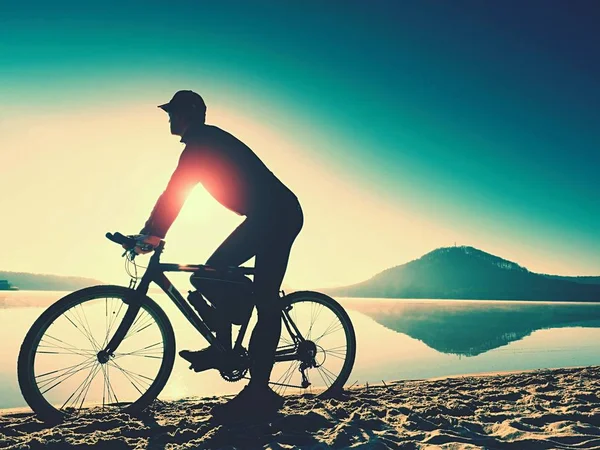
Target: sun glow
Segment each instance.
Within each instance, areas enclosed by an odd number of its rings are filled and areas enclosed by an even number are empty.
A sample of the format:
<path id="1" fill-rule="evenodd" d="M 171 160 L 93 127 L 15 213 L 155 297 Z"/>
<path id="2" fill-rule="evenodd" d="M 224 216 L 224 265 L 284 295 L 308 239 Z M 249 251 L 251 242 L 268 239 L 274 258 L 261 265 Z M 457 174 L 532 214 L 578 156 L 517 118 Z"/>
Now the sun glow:
<path id="1" fill-rule="evenodd" d="M 87 276 L 110 282 L 123 282 L 122 266 L 115 247 L 103 238 L 105 231 L 137 233 L 142 227 L 176 166 L 183 147 L 178 138 L 170 135 L 167 116 L 153 106 L 139 104 L 128 107 L 74 111 L 34 116 L 17 116 L 2 124 L 5 132 L 0 135 L 0 148 L 20 150 L 4 154 L 0 190 L 13 193 L 0 199 L 0 209 L 12 212 L 12 221 L 2 221 L 1 235 L 11 237 L 3 244 L 2 269 L 9 270 Z M 295 288 L 323 287 L 357 282 L 381 270 L 420 256 L 425 252 L 461 238 L 456 233 L 420 219 L 399 199 L 396 205 L 386 204 L 360 185 L 331 169 L 331 165 L 297 146 L 298 136 L 285 136 L 265 122 L 260 123 L 227 109 L 210 107 L 207 122 L 229 131 L 249 145 L 275 174 L 298 195 L 305 214 L 304 227 L 293 247 L 285 283 Z M 199 184 L 192 191 L 166 237 L 165 262 L 202 264 L 243 219 L 220 206 Z M 41 252 L 39 243 L 32 244 L 31 237 L 44 235 Z"/>

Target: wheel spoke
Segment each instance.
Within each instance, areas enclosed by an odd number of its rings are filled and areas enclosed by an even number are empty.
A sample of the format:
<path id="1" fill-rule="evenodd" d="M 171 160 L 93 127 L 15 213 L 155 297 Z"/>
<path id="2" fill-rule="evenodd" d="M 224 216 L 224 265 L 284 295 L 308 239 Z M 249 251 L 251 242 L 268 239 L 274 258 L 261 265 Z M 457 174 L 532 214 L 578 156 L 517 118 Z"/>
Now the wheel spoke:
<path id="1" fill-rule="evenodd" d="M 61 411 L 69 402 L 75 395 L 78 391 L 79 393 L 75 398 L 73 404 L 75 405 L 82 393 L 85 388 L 87 381 L 91 378 L 93 378 L 92 374 L 94 374 L 94 377 L 99 365 L 99 362 L 97 367 L 94 361 L 91 366 L 87 367 L 91 369 L 86 377 L 80 385 L 76 389 L 67 399 L 61 407 Z"/>
<path id="2" fill-rule="evenodd" d="M 335 358 L 339 359 L 343 361 L 346 359 L 345 356 L 344 354 L 344 356 L 340 356 L 336 354 L 330 353 L 326 353 L 326 356 L 331 356 Z"/>
<path id="3" fill-rule="evenodd" d="M 113 360 L 112 362 L 115 366 L 118 369 L 122 372 L 125 377 L 140 394 L 141 395 L 143 395 L 143 393 L 140 389 L 134 382 L 130 376 L 124 370 L 118 366 L 116 364 Z"/>
<path id="4" fill-rule="evenodd" d="M 86 384 L 85 389 L 82 389 L 80 395 L 76 401 L 73 401 L 75 405 L 80 397 L 81 399 L 78 410 L 80 411 L 82 409 L 85 398 L 86 398 L 92 383 L 95 378 L 102 368 L 104 366 L 100 363 L 96 368 L 93 374 L 89 379 Z"/>
<path id="5" fill-rule="evenodd" d="M 34 411 L 38 412 L 36 405 L 48 405 L 50 409 L 43 412 L 58 419 L 66 415 L 83 413 L 90 404 L 96 404 L 104 409 L 123 409 L 128 405 L 145 406 L 150 399 L 149 391 L 157 393 L 164 384 L 171 370 L 173 346 L 171 327 L 163 312 L 152 302 L 140 306 L 137 314 L 119 346 L 119 352 L 109 356 L 101 353 L 122 323 L 123 319 L 134 312 L 124 300 L 129 293 L 128 289 L 111 287 L 105 290 L 96 287 L 85 289 L 61 299 L 49 308 L 43 321 L 38 321 L 37 328 L 31 330 L 37 337 L 29 347 L 24 347 L 19 357 L 19 373 L 28 373 L 26 378 L 20 377 L 21 389 L 30 391 L 35 398 Z M 22 367 L 24 360 L 27 367 Z"/>
<path id="6" fill-rule="evenodd" d="M 46 333 L 44 336 L 44 337 L 52 339 L 61 343 L 64 344 L 65 347 L 62 348 L 71 348 L 79 351 L 84 350 L 89 351 L 87 350 L 89 349 L 79 349 L 79 348 L 72 345 L 61 340 Z M 89 350 L 90 351 L 95 351 L 93 350 Z"/>
<path id="7" fill-rule="evenodd" d="M 108 319 L 109 323 L 106 334 L 103 344 L 103 348 L 105 348 L 109 341 L 111 336 L 111 332 L 119 316 L 124 303 L 121 301 L 118 311 L 115 313 Z M 111 310 L 115 308 L 112 305 L 112 301 L 113 299 L 111 297 Z"/>
<path id="8" fill-rule="evenodd" d="M 288 368 L 285 373 L 282 374 L 279 378 L 276 383 L 280 383 L 287 375 L 293 368 L 296 361 L 291 361 L 288 367 Z"/>
<path id="9" fill-rule="evenodd" d="M 352 366 L 348 364 L 348 359 L 354 357 L 355 345 L 352 326 L 347 326 L 348 319 L 344 312 L 335 307 L 325 297 L 318 294 L 314 297 L 308 292 L 308 298 L 292 299 L 290 305 L 284 312 L 292 330 L 298 330 L 299 335 L 304 337 L 309 345 L 316 344 L 316 355 L 313 360 L 305 360 L 304 351 L 311 349 L 300 347 L 297 360 L 288 366 L 284 366 L 273 374 L 277 381 L 271 384 L 277 386 L 276 390 L 283 395 L 289 386 L 304 389 L 307 393 L 312 391 L 315 386 L 324 386 L 326 390 L 346 381 Z M 292 345 L 287 334 L 283 328 L 276 354 L 284 355 L 284 350 Z M 309 367 L 303 372 L 310 383 L 307 388 L 302 388 L 298 371 L 302 359 Z M 312 369 L 316 369 L 317 375 L 312 373 Z"/>
<path id="10" fill-rule="evenodd" d="M 110 404 L 111 402 L 111 396 L 118 404 L 118 399 L 110 381 L 110 366 L 111 365 L 107 364 L 103 366 L 104 385 L 103 394 L 103 409 L 105 406 L 105 394 L 104 390 L 106 390 L 106 395 Z"/>
<path id="11" fill-rule="evenodd" d="M 336 350 L 327 349 L 323 349 L 323 353 L 324 353 L 327 355 L 335 355 L 341 357 L 345 357 L 347 353 L 348 352 L 334 351 Z"/>
<path id="12" fill-rule="evenodd" d="M 157 342 L 157 343 L 144 347 L 141 349 L 125 353 L 115 353 L 115 358 L 119 357 L 130 356 L 139 356 L 151 358 L 155 358 L 162 359 L 162 355 L 164 354 L 164 348 L 162 347 L 163 342 Z M 159 345 L 162 346 L 160 348 L 155 348 Z"/>
<path id="13" fill-rule="evenodd" d="M 75 368 L 82 365 L 87 363 L 87 362 L 91 361 L 91 357 L 87 360 L 73 365 L 65 368 L 53 370 L 52 371 L 43 373 L 34 377 L 37 379 L 42 378 L 42 377 L 57 373 L 63 371 L 67 371 L 73 368 Z M 59 375 L 52 379 L 56 379 Z"/>
<path id="14" fill-rule="evenodd" d="M 325 336 L 336 332 L 343 329 L 343 325 L 336 316 L 332 321 L 332 322 L 323 333 L 318 338 L 314 339 L 314 342 L 317 343 Z M 335 323 L 337 319 L 338 323 Z"/>
<path id="15" fill-rule="evenodd" d="M 141 320 L 137 327 L 138 328 L 134 330 L 133 324 L 132 326 L 124 338 L 123 341 L 136 334 L 137 334 L 153 325 L 154 321 L 155 320 L 151 317 L 153 316 L 148 315 L 148 319 L 144 320 Z"/>
<path id="16" fill-rule="evenodd" d="M 112 389 L 112 396 L 114 400 L 114 401 L 117 405 L 119 402 L 118 398 L 110 380 L 109 376 L 110 374 L 110 365 L 107 365 L 106 369 L 107 373 L 107 379 L 109 383 L 108 386 L 111 391 Z M 110 391 L 109 393 L 109 402 L 110 400 Z"/>
<path id="17" fill-rule="evenodd" d="M 108 333 L 109 335 L 108 328 L 109 330 L 108 323 L 108 298 L 105 298 L 105 327 L 107 331 L 105 339 L 103 342 L 103 348 L 106 348 L 106 346 L 108 339 Z"/>
<path id="18" fill-rule="evenodd" d="M 324 373 L 331 383 L 329 384 L 333 384 L 337 378 L 337 375 L 333 373 L 325 367 L 324 366 L 320 366 L 316 368 L 318 369 L 320 373 Z"/>
<path id="19" fill-rule="evenodd" d="M 163 358 L 162 353 L 150 354 L 142 354 L 130 353 L 132 354 L 122 355 L 114 355 L 116 356 L 112 359 L 120 359 L 125 356 L 144 357 L 144 358 L 157 359 L 161 359 Z"/>
<path id="20" fill-rule="evenodd" d="M 334 347 L 328 348 L 325 350 L 328 352 L 340 352 L 340 349 L 347 349 L 347 345 L 345 344 Z"/>
<path id="21" fill-rule="evenodd" d="M 127 333 L 124 339 L 125 339 L 130 336 L 130 335 L 132 332 L 136 327 L 140 320 L 143 316 L 144 310 L 142 309 L 141 308 L 136 316 L 136 317 Z"/>
<path id="22" fill-rule="evenodd" d="M 78 304 L 86 324 L 89 331 L 89 334 L 95 345 L 95 349 L 96 347 L 98 352 L 101 350 L 100 346 L 94 337 L 91 330 L 87 317 L 87 315 L 81 304 Z"/>
<path id="23" fill-rule="evenodd" d="M 142 379 L 150 381 L 151 382 L 147 384 L 150 385 L 154 380 L 155 379 L 137 373 L 130 370 L 128 370 L 121 368 L 121 369 L 132 376 L 134 376 L 139 379 L 141 378 Z"/>
<path id="24" fill-rule="evenodd" d="M 81 350 L 74 348 L 65 347 L 49 343 L 41 340 L 37 348 L 50 349 L 55 349 L 64 350 L 61 352 L 52 352 L 49 350 L 44 350 L 37 353 L 50 353 L 65 354 L 69 354 L 83 356 L 90 356 L 95 354 L 96 352 L 92 350 L 85 349 Z"/>
<path id="25" fill-rule="evenodd" d="M 295 370 L 299 367 L 299 361 L 293 361 L 288 368 L 284 374 L 279 378 L 277 382 L 271 382 L 271 384 L 277 386 L 276 391 L 282 395 L 285 394 L 286 388 L 291 387 L 287 384 L 293 375 Z M 301 386 L 290 386 L 300 388 Z"/>
<path id="26" fill-rule="evenodd" d="M 71 352 L 72 351 L 56 351 L 42 350 L 44 351 L 39 351 L 36 353 L 41 354 L 56 354 L 69 355 L 88 356 L 92 356 L 88 354 L 83 354 Z M 45 348 L 47 347 L 41 346 L 41 348 Z"/>
<path id="27" fill-rule="evenodd" d="M 49 385 L 53 385 L 52 386 L 40 393 L 44 394 L 73 376 L 83 370 L 85 370 L 95 364 L 95 358 L 91 358 L 67 369 L 67 371 L 62 373 L 55 377 L 50 379 L 43 380 L 39 386 L 38 384 L 38 389 L 44 389 Z M 57 382 L 54 384 L 51 383 Z"/>
<path id="28" fill-rule="evenodd" d="M 317 372 L 319 373 L 320 377 L 321 378 L 323 382 L 326 387 L 329 387 L 330 383 L 329 385 L 328 383 L 323 376 L 323 374 L 319 367 L 318 369 L 317 367 Z"/>
<path id="29" fill-rule="evenodd" d="M 63 314 L 64 317 L 89 341 L 92 346 L 94 346 L 93 342 L 92 341 L 88 335 L 74 323 L 68 315 L 68 311 L 65 311 Z"/>
<path id="30" fill-rule="evenodd" d="M 104 410 L 105 404 L 105 394 L 107 382 L 106 377 L 106 369 L 103 364 L 102 366 L 103 376 L 104 381 L 103 390 L 102 406 Z"/>
<path id="31" fill-rule="evenodd" d="M 300 362 L 298 361 L 297 360 L 293 366 L 293 370 L 290 371 L 288 377 L 284 380 L 283 384 L 285 385 L 283 391 L 284 395 L 287 388 L 288 387 L 287 385 L 297 370 L 299 366 Z"/>
<path id="32" fill-rule="evenodd" d="M 316 313 L 316 314 L 313 321 L 312 321 L 309 329 L 307 333 L 307 339 L 309 339 L 310 340 L 312 336 L 312 331 L 313 327 L 316 322 L 317 319 L 323 310 L 325 309 L 323 305 L 319 304 L 318 305 L 318 313 Z"/>
<path id="33" fill-rule="evenodd" d="M 92 346 L 96 351 L 99 351 L 99 347 L 97 343 L 86 326 L 83 319 L 81 317 L 77 308 L 78 306 L 81 310 L 81 304 L 74 306 L 71 310 L 73 317 L 81 327 L 84 334 L 88 339 Z"/>
<path id="34" fill-rule="evenodd" d="M 282 335 L 280 336 L 280 340 L 284 342 L 285 345 L 294 346 L 294 343 Z"/>

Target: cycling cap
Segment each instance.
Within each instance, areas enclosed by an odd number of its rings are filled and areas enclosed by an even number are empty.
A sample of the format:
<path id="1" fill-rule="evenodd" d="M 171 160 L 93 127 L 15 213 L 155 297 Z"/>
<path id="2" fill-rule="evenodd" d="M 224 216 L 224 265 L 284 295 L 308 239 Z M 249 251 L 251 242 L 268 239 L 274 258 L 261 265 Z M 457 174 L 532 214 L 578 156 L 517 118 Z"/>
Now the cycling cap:
<path id="1" fill-rule="evenodd" d="M 157 106 L 167 112 L 195 112 L 206 113 L 206 106 L 202 97 L 198 94 L 190 90 L 181 90 L 176 93 L 170 101 L 171 102 Z"/>

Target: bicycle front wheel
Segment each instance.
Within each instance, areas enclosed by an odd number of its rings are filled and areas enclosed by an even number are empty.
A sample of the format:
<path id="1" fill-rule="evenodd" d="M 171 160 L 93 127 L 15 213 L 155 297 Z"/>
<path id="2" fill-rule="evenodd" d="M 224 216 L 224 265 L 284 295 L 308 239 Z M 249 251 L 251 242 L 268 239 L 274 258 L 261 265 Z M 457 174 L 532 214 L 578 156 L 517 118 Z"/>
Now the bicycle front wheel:
<path id="1" fill-rule="evenodd" d="M 133 412 L 141 410 L 156 398 L 166 383 L 173 367 L 175 354 L 175 341 L 172 327 L 166 315 L 154 301 L 146 297 L 139 308 L 132 324 L 119 347 L 112 355 L 106 355 L 102 352 L 121 323 L 129 308 L 138 308 L 130 305 L 130 300 L 136 292 L 120 286 L 96 286 L 77 291 L 61 299 L 47 309 L 36 321 L 28 332 L 20 350 L 18 361 L 18 379 L 22 394 L 33 411 L 43 420 L 54 422 L 62 420 L 66 416 L 78 414 L 87 407 L 98 406 L 106 410 Z"/>
<path id="2" fill-rule="evenodd" d="M 349 316 L 341 305 L 330 297 L 321 293 L 309 291 L 299 291 L 286 296 L 282 299 L 285 303 L 282 315 L 282 329 L 275 357 L 275 362 L 269 382 L 272 388 L 281 395 L 304 393 L 313 393 L 323 397 L 341 391 L 349 377 L 354 364 L 356 352 L 356 339 L 354 329 Z"/>

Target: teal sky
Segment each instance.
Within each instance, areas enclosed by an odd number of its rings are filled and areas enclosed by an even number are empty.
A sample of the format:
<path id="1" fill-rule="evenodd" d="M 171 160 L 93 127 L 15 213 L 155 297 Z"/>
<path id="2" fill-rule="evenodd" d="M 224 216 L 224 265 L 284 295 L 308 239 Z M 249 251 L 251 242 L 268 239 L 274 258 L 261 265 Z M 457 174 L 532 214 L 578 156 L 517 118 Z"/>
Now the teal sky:
<path id="1" fill-rule="evenodd" d="M 600 274 L 600 175 L 600 56 L 598 51 L 600 10 L 594 2 L 518 1 L 488 2 L 309 1 L 293 2 L 270 1 L 174 2 L 52 2 L 0 3 L 0 134 L 10 115 L 25 115 L 32 110 L 52 114 L 71 109 L 148 102 L 149 107 L 168 100 L 176 89 L 193 89 L 205 96 L 208 106 L 219 104 L 272 126 L 335 175 L 397 209 L 407 208 L 421 219 L 477 238 L 474 243 L 499 241 L 538 252 L 538 259 L 516 261 L 538 272 L 558 266 L 540 264 L 539 257 L 563 259 L 562 274 Z M 1 158 L 15 149 L 0 148 Z"/>

